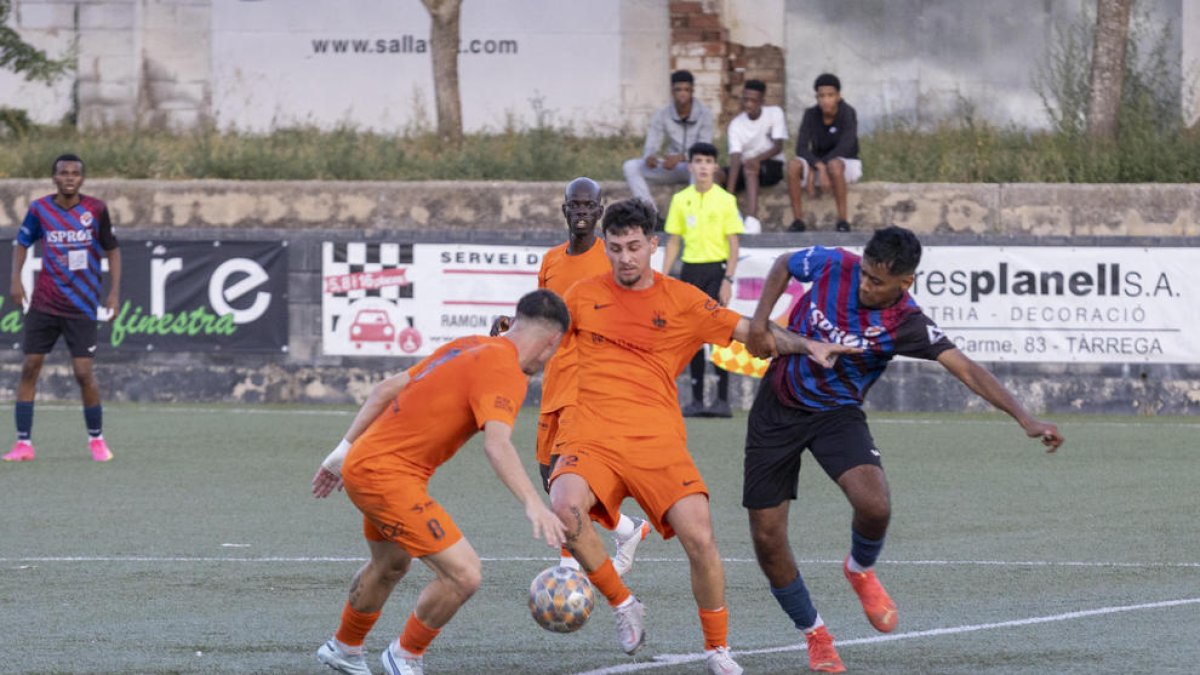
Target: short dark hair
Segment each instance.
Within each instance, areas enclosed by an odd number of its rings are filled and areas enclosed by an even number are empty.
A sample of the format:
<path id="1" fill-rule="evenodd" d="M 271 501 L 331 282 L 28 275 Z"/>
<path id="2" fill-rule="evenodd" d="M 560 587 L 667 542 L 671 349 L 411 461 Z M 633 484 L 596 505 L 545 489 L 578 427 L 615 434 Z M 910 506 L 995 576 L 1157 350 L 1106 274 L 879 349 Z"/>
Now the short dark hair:
<path id="1" fill-rule="evenodd" d="M 744 89 L 754 90 L 759 92 L 765 94 L 767 86 L 765 82 L 755 79 L 745 81 L 744 85 Z"/>
<path id="2" fill-rule="evenodd" d="M 56 174 L 58 169 L 58 164 L 61 162 L 78 162 L 80 165 L 81 173 L 84 173 L 84 164 L 81 158 L 74 154 L 66 153 L 68 154 L 63 154 L 57 157 L 52 164 L 52 176 Z"/>
<path id="3" fill-rule="evenodd" d="M 694 84 L 694 76 L 689 70 L 677 70 L 671 74 L 670 79 L 671 84 L 684 83 Z"/>
<path id="4" fill-rule="evenodd" d="M 602 224 L 602 228 L 606 237 L 611 233 L 621 233 L 630 229 L 640 229 L 645 235 L 651 235 L 656 227 L 657 215 L 653 208 L 638 198 L 630 198 L 618 202 L 610 206 L 605 213 Z"/>
<path id="5" fill-rule="evenodd" d="M 517 305 L 516 311 L 517 317 L 543 321 L 555 324 L 564 332 L 569 328 L 570 324 L 569 312 L 563 300 L 555 293 L 548 289 L 538 289 L 522 296 Z"/>
<path id="6" fill-rule="evenodd" d="M 695 142 L 688 150 L 688 160 L 690 161 L 698 155 L 705 156 L 709 156 L 715 159 L 719 157 L 719 152 L 717 148 L 714 144 L 706 142 Z"/>
<path id="7" fill-rule="evenodd" d="M 823 73 L 817 77 L 814 83 L 814 91 L 815 91 L 824 86 L 829 86 L 833 87 L 840 92 L 841 86 L 839 78 L 835 75 L 828 73 Z"/>
<path id="8" fill-rule="evenodd" d="M 901 227 L 892 225 L 875 231 L 864 250 L 863 257 L 884 265 L 892 275 L 907 275 L 915 272 L 920 262 L 922 249 L 920 242 L 913 232 Z"/>

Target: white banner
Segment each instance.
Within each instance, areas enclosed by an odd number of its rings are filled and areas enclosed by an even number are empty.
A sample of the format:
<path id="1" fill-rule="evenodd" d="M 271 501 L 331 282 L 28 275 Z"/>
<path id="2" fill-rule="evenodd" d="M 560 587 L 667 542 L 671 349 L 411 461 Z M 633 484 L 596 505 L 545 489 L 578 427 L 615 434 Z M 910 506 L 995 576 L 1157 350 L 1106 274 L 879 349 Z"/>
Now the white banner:
<path id="1" fill-rule="evenodd" d="M 1186 336 L 1200 334 L 1200 313 L 1194 299 L 1200 297 L 1200 249 L 1150 248 L 980 247 L 927 247 L 911 293 L 925 311 L 967 355 L 982 362 L 1200 363 L 1200 342 Z M 425 356 L 447 341 L 470 334 L 485 334 L 496 316 L 512 313 L 520 296 L 536 287 L 536 275 L 547 247 L 429 244 L 324 244 L 323 320 L 324 354 Z M 732 308 L 748 316 L 754 311 L 765 277 L 776 257 L 793 249 L 742 247 Z M 780 317 L 802 294 L 805 287 L 794 280 L 772 314 Z M 661 267 L 661 246 L 653 264 Z"/>

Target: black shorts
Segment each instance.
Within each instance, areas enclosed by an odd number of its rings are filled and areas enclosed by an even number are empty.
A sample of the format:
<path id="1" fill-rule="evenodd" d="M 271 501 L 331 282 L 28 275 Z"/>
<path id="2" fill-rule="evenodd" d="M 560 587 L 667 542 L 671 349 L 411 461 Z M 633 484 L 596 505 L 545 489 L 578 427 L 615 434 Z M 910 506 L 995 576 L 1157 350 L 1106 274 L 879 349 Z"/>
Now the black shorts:
<path id="1" fill-rule="evenodd" d="M 557 462 L 560 455 L 556 454 L 552 454 L 548 464 L 539 464 L 539 470 L 543 485 L 544 490 L 548 495 L 550 491 L 550 477 Z"/>
<path id="2" fill-rule="evenodd" d="M 744 463 L 743 506 L 750 509 L 770 508 L 796 498 L 802 452 L 808 449 L 830 478 L 836 481 L 846 470 L 865 464 L 881 466 L 880 455 L 867 426 L 865 414 L 859 406 L 847 406 L 825 411 L 808 411 L 784 406 L 768 382 L 764 380 L 749 414 Z"/>
<path id="3" fill-rule="evenodd" d="M 47 354 L 51 352 L 60 335 L 64 337 L 72 358 L 94 358 L 97 347 L 97 322 L 87 317 L 72 318 L 49 314 L 30 309 L 24 318 L 23 350 L 25 354 Z"/>
<path id="4" fill-rule="evenodd" d="M 758 175 L 760 187 L 767 187 L 772 186 L 780 182 L 784 176 L 784 163 L 778 160 L 770 159 L 760 161 Z M 744 166 L 742 171 L 739 171 L 735 186 L 735 192 L 742 192 L 745 188 L 745 173 Z M 728 167 L 724 167 L 724 171 L 728 174 Z"/>
<path id="5" fill-rule="evenodd" d="M 681 268 L 680 279 L 704 291 L 710 298 L 718 299 L 721 287 L 725 277 L 726 261 L 703 263 L 683 263 Z"/>

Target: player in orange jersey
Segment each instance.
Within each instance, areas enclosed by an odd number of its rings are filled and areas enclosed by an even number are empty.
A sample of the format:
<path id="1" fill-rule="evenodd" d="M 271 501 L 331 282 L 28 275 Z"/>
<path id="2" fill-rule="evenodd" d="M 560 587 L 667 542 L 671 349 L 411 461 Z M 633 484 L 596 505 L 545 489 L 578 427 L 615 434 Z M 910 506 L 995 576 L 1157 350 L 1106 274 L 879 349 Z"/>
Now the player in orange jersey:
<path id="1" fill-rule="evenodd" d="M 644 644 L 643 608 L 617 574 L 589 518 L 611 527 L 625 497 L 633 496 L 665 539 L 677 534 L 690 561 L 693 591 L 699 610 L 709 672 L 724 674 L 742 673 L 728 650 L 723 567 L 713 534 L 706 487 L 686 447 L 686 432 L 678 401 L 676 380 L 702 343 L 728 344 L 731 339 L 746 340 L 749 320 L 724 307 L 696 287 L 654 272 L 649 264 L 656 247 L 654 211 L 635 199 L 611 205 L 603 219 L 604 240 L 611 273 L 575 283 L 565 297 L 573 321 L 564 340 L 566 348 L 577 350 L 577 400 L 567 440 L 551 478 L 551 503 L 567 528 L 567 544 L 595 586 L 613 606 L 620 646 L 631 655 Z M 858 353 L 856 348 L 809 341 L 778 326 L 774 348 L 779 353 L 805 353 L 821 364 L 831 364 L 839 354 Z"/>
<path id="2" fill-rule="evenodd" d="M 547 288 L 562 296 L 578 281 L 610 272 L 611 268 L 602 242 L 596 235 L 595 228 L 604 210 L 601 186 L 590 178 L 580 177 L 567 184 L 562 209 L 568 229 L 569 241 L 546 252 L 538 276 L 538 288 Z M 537 440 L 537 456 L 544 487 L 548 493 L 550 471 L 559 454 L 555 447 L 566 443 L 566 431 L 575 403 L 575 350 L 564 344 L 547 364 L 542 379 L 542 397 Z M 615 550 L 613 561 L 619 575 L 624 575 L 632 566 L 636 549 L 652 529 L 646 520 L 619 513 L 613 535 Z M 561 564 L 578 568 L 578 564 L 565 548 Z"/>
<path id="3" fill-rule="evenodd" d="M 401 635 L 381 655 L 385 671 L 392 674 L 422 673 L 422 655 L 439 631 L 478 588 L 481 581 L 481 560 L 444 508 L 428 494 L 428 479 L 478 430 L 484 432 L 484 451 L 499 478 L 523 504 L 535 536 L 558 548 L 564 541 L 564 525 L 545 505 L 525 473 L 509 437 L 526 393 L 527 376 L 538 373 L 552 356 L 571 320 L 562 299 L 549 290 L 538 290 L 521 297 L 511 330 L 502 337 L 469 336 L 447 343 L 417 365 L 376 385 L 339 446 L 324 460 L 313 479 L 313 494 L 319 498 L 342 486 L 363 516 L 363 527 L 371 559 L 355 574 L 337 633 L 316 652 L 319 660 L 340 673 L 368 674 L 362 644 L 395 585 L 405 576 L 414 558 L 420 558 L 436 576 L 421 593 Z"/>

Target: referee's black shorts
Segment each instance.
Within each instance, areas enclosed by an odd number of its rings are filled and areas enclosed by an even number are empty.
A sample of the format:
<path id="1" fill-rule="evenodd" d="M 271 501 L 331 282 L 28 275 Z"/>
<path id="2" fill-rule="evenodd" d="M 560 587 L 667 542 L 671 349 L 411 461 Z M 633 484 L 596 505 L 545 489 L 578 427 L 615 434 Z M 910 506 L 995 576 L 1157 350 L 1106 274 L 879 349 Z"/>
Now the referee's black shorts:
<path id="1" fill-rule="evenodd" d="M 680 273 L 680 280 L 695 286 L 703 291 L 713 299 L 718 299 L 722 283 L 725 277 L 726 261 L 695 263 L 683 262 Z"/>
<path id="2" fill-rule="evenodd" d="M 45 313 L 31 308 L 24 317 L 23 350 L 25 354 L 47 354 L 51 352 L 59 337 L 63 337 L 73 358 L 94 358 L 97 347 L 97 337 L 98 331 L 96 321 L 88 317 L 66 317 Z"/>
<path id="3" fill-rule="evenodd" d="M 750 509 L 770 508 L 797 497 L 798 480 L 802 454 L 807 448 L 821 467 L 835 481 L 847 470 L 865 464 L 881 466 L 880 454 L 868 429 L 865 414 L 859 406 L 846 406 L 824 411 L 808 411 L 783 405 L 769 382 L 763 380 L 749 415 L 744 462 L 743 506 Z"/>

